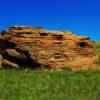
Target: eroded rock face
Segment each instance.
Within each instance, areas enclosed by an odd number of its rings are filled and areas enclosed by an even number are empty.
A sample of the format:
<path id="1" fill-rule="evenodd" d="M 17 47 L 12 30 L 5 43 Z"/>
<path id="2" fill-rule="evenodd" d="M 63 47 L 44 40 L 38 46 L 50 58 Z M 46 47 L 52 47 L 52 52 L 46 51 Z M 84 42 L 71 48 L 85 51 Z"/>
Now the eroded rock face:
<path id="1" fill-rule="evenodd" d="M 95 52 L 95 51 L 93 48 L 93 42 L 90 41 L 88 37 L 82 37 L 74 34 L 70 32 L 58 31 L 51 31 L 40 28 L 42 27 L 37 27 L 19 26 L 14 26 L 2 32 L 2 34 L 0 40 L 0 52 L 3 57 L 2 64 L 5 67 L 21 68 L 22 67 L 33 67 L 31 68 L 43 67 L 57 69 L 68 67 L 72 68 L 74 70 L 81 70 L 94 69 L 98 69 L 96 66 L 97 62 L 97 58 Z"/>

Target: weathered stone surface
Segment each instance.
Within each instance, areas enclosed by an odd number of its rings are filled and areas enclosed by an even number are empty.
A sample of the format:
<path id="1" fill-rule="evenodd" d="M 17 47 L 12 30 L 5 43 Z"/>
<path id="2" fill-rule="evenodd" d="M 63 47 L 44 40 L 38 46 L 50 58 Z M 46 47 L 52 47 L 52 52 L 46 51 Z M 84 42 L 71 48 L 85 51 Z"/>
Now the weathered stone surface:
<path id="1" fill-rule="evenodd" d="M 23 67 L 31 67 L 35 68 L 40 67 L 45 67 L 49 68 L 58 69 L 68 67 L 72 68 L 74 70 L 79 70 L 96 69 L 100 69 L 96 66 L 97 62 L 97 57 L 93 48 L 93 42 L 89 40 L 89 38 L 76 35 L 70 32 L 58 31 L 51 31 L 43 29 L 40 27 L 36 27 L 18 26 L 14 26 L 2 32 L 2 34 L 0 40 L 0 52 L 3 57 L 3 58 L 2 62 L 3 66 L 8 67 L 18 68 Z"/>

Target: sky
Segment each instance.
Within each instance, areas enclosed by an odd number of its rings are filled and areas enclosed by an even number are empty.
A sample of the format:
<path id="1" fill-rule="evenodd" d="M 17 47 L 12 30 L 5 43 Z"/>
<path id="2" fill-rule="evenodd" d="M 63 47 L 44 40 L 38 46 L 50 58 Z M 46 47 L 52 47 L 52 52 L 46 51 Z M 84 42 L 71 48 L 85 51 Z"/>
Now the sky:
<path id="1" fill-rule="evenodd" d="M 54 30 L 58 30 L 71 31 L 79 35 L 85 36 L 89 36 L 94 41 L 99 41 L 100 39 L 100 0 L 0 0 L 0 30 L 3 30 L 11 26 L 16 25 L 36 26 L 40 26 L 47 29 Z"/>

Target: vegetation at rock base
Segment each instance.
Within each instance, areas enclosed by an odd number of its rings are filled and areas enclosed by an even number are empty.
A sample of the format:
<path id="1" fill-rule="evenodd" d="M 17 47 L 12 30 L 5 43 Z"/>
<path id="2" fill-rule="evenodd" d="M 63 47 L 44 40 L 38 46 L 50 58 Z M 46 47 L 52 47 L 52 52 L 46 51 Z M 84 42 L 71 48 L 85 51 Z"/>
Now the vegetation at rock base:
<path id="1" fill-rule="evenodd" d="M 98 63 L 100 66 L 100 42 L 96 42 L 94 46 L 94 47 L 96 50 L 98 56 L 99 62 Z"/>
<path id="2" fill-rule="evenodd" d="M 89 71 L 78 72 L 74 72 L 69 69 L 65 69 L 62 71 L 56 71 L 34 70 L 12 70 L 6 69 L 8 70 L 3 69 L 1 70 L 0 71 L 0 100 L 100 100 L 100 72 L 98 71 L 93 71 L 89 70 Z M 95 45 L 98 55 L 100 54 L 100 44 L 98 41 Z"/>

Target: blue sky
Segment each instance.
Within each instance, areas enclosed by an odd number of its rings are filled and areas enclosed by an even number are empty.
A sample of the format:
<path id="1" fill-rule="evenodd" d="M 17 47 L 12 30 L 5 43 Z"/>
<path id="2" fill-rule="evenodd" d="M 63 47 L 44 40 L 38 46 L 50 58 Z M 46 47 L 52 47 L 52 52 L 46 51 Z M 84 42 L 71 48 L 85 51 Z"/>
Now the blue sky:
<path id="1" fill-rule="evenodd" d="M 85 36 L 90 36 L 92 40 L 100 40 L 100 0 L 0 0 L 0 30 L 2 30 L 10 26 L 15 25 L 20 25 L 37 26 L 41 26 L 48 29 L 55 30 L 68 30 L 76 33 L 77 34 Z"/>

